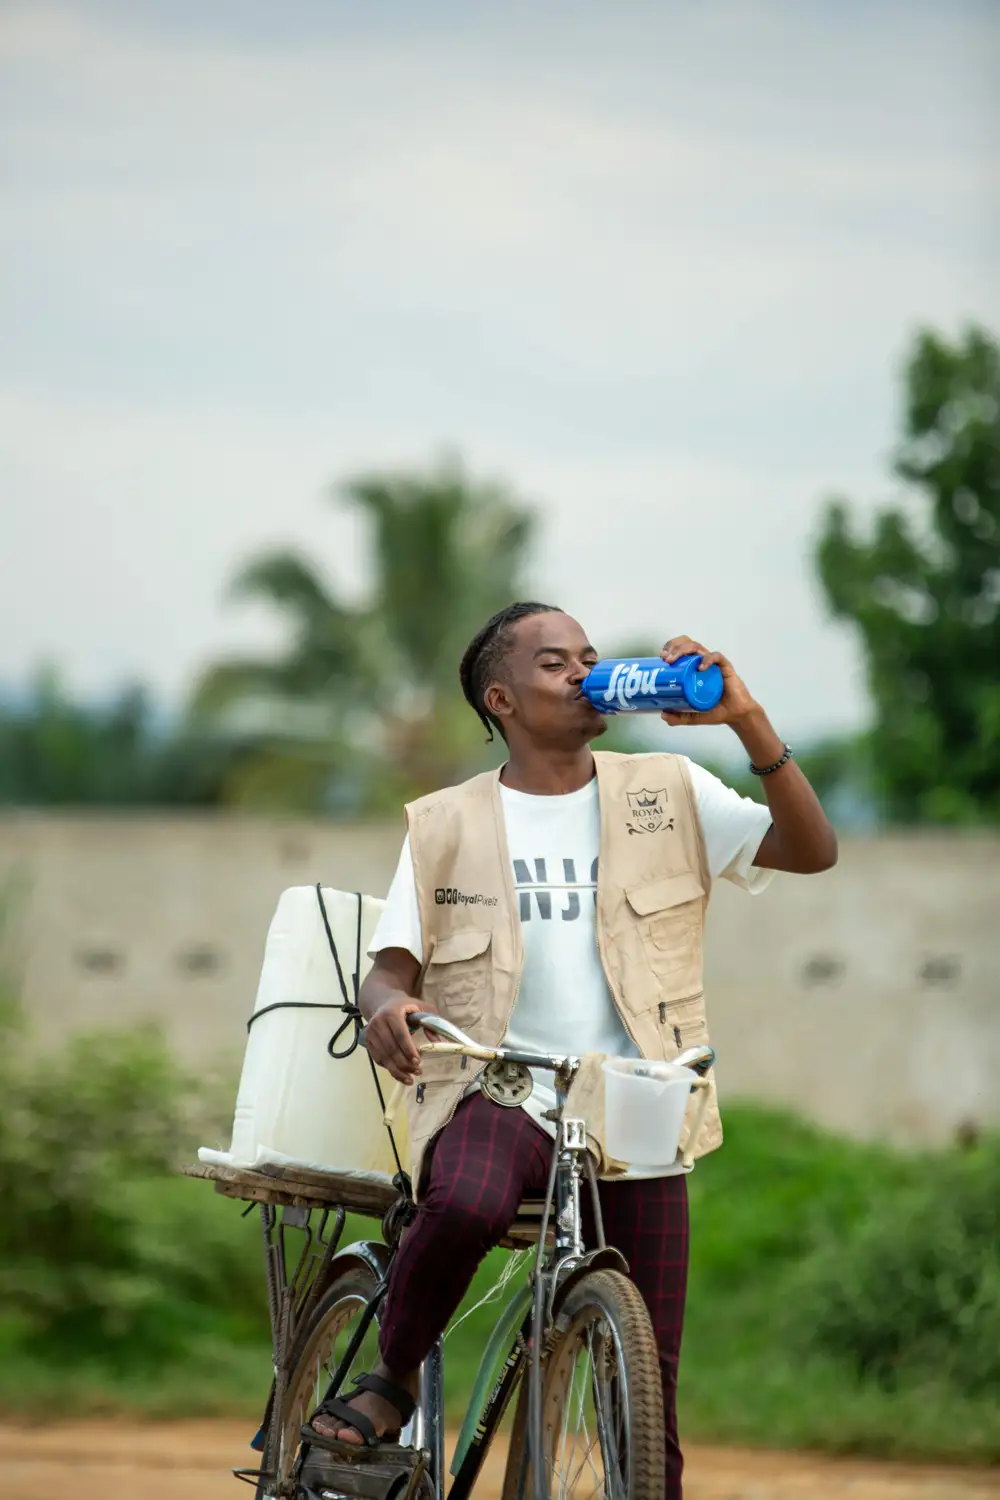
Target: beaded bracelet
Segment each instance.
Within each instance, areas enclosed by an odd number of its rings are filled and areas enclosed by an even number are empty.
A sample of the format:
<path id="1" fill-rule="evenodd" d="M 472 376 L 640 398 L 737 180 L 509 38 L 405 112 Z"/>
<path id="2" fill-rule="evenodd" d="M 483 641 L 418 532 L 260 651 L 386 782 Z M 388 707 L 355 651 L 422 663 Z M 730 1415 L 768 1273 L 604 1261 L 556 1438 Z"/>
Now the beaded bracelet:
<path id="1" fill-rule="evenodd" d="M 761 777 L 771 774 L 779 769 L 792 758 L 794 753 L 792 749 L 789 745 L 785 744 L 783 756 L 771 765 L 763 768 L 759 768 L 750 761 L 749 766 L 750 772 L 756 776 Z"/>

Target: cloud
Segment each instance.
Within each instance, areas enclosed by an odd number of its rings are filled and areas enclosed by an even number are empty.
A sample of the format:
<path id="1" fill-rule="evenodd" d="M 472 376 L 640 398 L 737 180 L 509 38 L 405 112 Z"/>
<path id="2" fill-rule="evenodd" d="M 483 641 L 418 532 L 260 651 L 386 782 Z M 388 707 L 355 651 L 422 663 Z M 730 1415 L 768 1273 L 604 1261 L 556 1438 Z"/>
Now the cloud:
<path id="1" fill-rule="evenodd" d="M 365 575 L 362 542 L 348 517 L 323 515 L 315 497 L 329 480 L 353 468 L 428 457 L 446 441 L 545 502 L 538 586 L 568 599 L 609 642 L 622 632 L 692 628 L 744 653 L 755 678 L 795 725 L 858 721 L 864 710 L 856 663 L 844 636 L 823 621 L 806 558 L 818 497 L 834 488 L 875 496 L 895 424 L 896 368 L 914 324 L 1000 315 L 986 204 L 996 160 L 987 147 L 986 11 L 889 3 L 852 18 L 833 5 L 523 5 L 480 11 L 434 0 L 421 7 L 312 4 L 33 4 L 9 4 L 3 31 L 6 229 L 0 252 L 6 334 L 0 354 L 0 415 L 14 436 L 0 462 L 7 507 L 0 549 L 0 676 L 19 677 L 41 653 L 61 657 L 87 686 L 136 671 L 176 695 L 197 663 L 221 648 L 274 643 L 274 627 L 254 613 L 222 611 L 219 590 L 237 558 L 278 539 L 316 548 L 356 589 Z"/>

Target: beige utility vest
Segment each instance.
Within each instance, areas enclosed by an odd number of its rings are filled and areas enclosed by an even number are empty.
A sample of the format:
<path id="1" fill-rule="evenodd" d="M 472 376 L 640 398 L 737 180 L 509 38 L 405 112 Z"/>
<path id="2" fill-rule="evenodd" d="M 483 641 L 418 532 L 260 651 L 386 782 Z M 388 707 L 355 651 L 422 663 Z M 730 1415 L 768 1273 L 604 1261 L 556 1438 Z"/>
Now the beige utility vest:
<path id="1" fill-rule="evenodd" d="M 596 900 L 597 950 L 617 1012 L 643 1057 L 670 1060 L 687 1047 L 708 1040 L 703 989 L 703 932 L 710 885 L 704 841 L 685 759 L 664 753 L 622 755 L 597 751 L 595 757 L 600 809 L 600 845 Z M 418 993 L 482 1045 L 500 1044 L 513 1012 L 523 964 L 522 933 L 499 791 L 499 772 L 490 772 L 411 803 L 406 809 L 420 917 L 424 960 Z M 457 1057 L 425 1058 L 420 1083 L 407 1091 L 413 1179 L 419 1191 L 425 1147 L 448 1121 L 482 1066 Z M 723 1134 L 713 1088 L 697 1155 L 720 1146 Z M 558 1036 L 559 995 L 553 995 L 554 1035 Z M 572 1052 L 573 1037 L 555 1044 Z"/>

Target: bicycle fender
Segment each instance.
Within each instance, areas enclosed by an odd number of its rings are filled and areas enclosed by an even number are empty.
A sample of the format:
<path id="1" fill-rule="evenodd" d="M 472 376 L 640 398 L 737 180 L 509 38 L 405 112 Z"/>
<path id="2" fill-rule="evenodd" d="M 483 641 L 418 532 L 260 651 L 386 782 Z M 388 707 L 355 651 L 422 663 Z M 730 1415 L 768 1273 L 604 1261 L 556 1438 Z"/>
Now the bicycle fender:
<path id="1" fill-rule="evenodd" d="M 566 1277 L 558 1284 L 553 1301 L 552 1312 L 553 1318 L 557 1317 L 569 1290 L 586 1275 L 596 1270 L 603 1269 L 615 1270 L 625 1275 L 629 1272 L 628 1263 L 623 1255 L 612 1247 L 605 1247 L 585 1254 Z"/>
<path id="2" fill-rule="evenodd" d="M 338 1251 L 327 1268 L 324 1280 L 324 1289 L 340 1276 L 350 1270 L 359 1269 L 369 1270 L 381 1283 L 387 1275 L 393 1254 L 385 1244 L 379 1241 L 358 1241 Z"/>

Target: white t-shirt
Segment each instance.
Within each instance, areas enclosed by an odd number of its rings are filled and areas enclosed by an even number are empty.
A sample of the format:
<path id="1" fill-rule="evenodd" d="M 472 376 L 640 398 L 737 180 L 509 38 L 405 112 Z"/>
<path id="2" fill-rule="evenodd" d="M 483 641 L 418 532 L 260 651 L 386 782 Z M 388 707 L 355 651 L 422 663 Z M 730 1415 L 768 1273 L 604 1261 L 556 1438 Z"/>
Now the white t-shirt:
<path id="1" fill-rule="evenodd" d="M 595 907 L 600 828 L 597 778 L 579 790 L 565 795 L 539 796 L 513 790 L 500 783 L 500 792 L 522 928 L 524 963 L 515 1007 L 504 1039 L 507 1046 L 522 1051 L 583 1054 L 590 1051 L 626 1057 L 639 1055 L 613 1003 L 597 950 Z M 742 797 L 696 763 L 688 762 L 712 879 L 725 878 L 753 893 L 763 890 L 773 872 L 755 869 L 752 862 L 771 821 L 768 808 Z M 369 952 L 373 955 L 388 947 L 402 948 L 423 962 L 423 944 L 408 836 Z M 522 1107 L 551 1135 L 555 1130 L 541 1115 L 556 1104 L 551 1074 L 534 1070 L 534 1092 Z M 661 1171 L 629 1173 L 635 1176 L 672 1175 Z"/>

